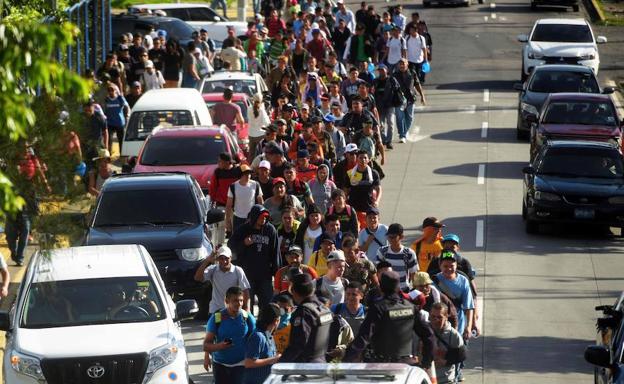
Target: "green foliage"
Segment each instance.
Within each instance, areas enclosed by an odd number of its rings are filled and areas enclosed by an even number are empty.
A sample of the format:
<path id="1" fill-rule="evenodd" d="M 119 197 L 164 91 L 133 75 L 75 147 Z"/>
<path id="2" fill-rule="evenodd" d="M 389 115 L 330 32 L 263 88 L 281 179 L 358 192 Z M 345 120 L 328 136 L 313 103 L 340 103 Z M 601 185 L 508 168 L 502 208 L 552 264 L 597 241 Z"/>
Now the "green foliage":
<path id="1" fill-rule="evenodd" d="M 28 15 L 39 12 L 35 9 L 31 8 L 19 16 L 13 14 L 11 18 L 5 18 L 0 24 L 0 153 L 5 166 L 0 175 L 0 214 L 12 212 L 21 207 L 22 201 L 18 198 L 13 186 L 16 181 L 17 162 L 24 145 L 15 145 L 20 137 L 31 143 L 41 143 L 37 149 L 41 152 L 52 151 L 51 157 L 38 153 L 44 162 L 52 158 L 63 159 L 62 132 L 54 129 L 58 115 L 60 98 L 82 101 L 87 99 L 91 84 L 52 59 L 57 49 L 64 49 L 73 43 L 79 31 L 76 27 L 69 23 L 53 24 L 41 24 L 38 18 L 28 19 Z"/>

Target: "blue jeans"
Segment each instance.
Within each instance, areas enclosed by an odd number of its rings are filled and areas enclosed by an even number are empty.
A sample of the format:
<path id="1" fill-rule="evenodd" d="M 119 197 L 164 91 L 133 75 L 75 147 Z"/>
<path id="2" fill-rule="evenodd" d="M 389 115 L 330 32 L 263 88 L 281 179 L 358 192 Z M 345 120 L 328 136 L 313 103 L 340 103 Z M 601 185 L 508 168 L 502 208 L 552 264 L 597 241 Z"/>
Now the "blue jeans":
<path id="1" fill-rule="evenodd" d="M 216 10 L 219 5 L 223 10 L 223 15 L 226 16 L 227 12 L 227 7 L 226 0 L 213 0 L 211 7 L 212 8 Z"/>
<path id="2" fill-rule="evenodd" d="M 380 124 L 383 126 L 380 133 L 382 138 L 382 143 L 387 144 L 392 143 L 393 133 L 394 128 L 393 124 L 393 120 L 392 118 L 395 114 L 395 110 L 394 106 L 389 108 L 379 110 L 380 118 Z"/>
<path id="3" fill-rule="evenodd" d="M 261 10 L 261 4 L 260 0 L 253 0 L 253 6 L 254 14 L 259 14 Z"/>
<path id="4" fill-rule="evenodd" d="M 400 108 L 395 108 L 396 121 L 398 133 L 400 138 L 405 138 L 411 126 L 413 121 L 414 103 L 412 102 L 408 102 L 403 110 Z"/>
<path id="5" fill-rule="evenodd" d="M 12 260 L 17 263 L 22 263 L 24 259 L 24 253 L 28 243 L 28 239 L 31 226 L 30 216 L 23 211 L 16 214 L 16 217 L 7 216 L 5 232 L 7 243 Z"/>
<path id="6" fill-rule="evenodd" d="M 212 366 L 213 370 L 214 382 L 216 384 L 242 384 L 244 379 L 245 367 L 243 366 L 228 367 L 215 362 L 213 362 Z"/>

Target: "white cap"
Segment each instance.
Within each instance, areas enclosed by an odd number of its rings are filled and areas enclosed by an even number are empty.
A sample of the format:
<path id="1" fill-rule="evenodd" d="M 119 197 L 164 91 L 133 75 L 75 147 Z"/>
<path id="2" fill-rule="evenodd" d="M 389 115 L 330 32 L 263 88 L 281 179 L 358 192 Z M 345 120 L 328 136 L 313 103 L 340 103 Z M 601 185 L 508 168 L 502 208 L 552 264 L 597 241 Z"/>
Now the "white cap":
<path id="1" fill-rule="evenodd" d="M 228 246 L 224 245 L 223 245 L 217 250 L 217 254 L 216 257 L 225 256 L 229 258 L 232 258 L 232 254 L 231 250 Z"/>
<path id="2" fill-rule="evenodd" d="M 151 60 L 147 60 L 144 65 L 145 68 L 154 68 L 154 64 L 153 63 Z"/>
<path id="3" fill-rule="evenodd" d="M 354 143 L 350 143 L 346 145 L 345 149 L 345 153 L 348 153 L 353 152 L 358 150 L 358 146 Z"/>
<path id="4" fill-rule="evenodd" d="M 261 160 L 263 161 L 260 161 L 258 168 L 265 168 L 269 170 L 271 169 L 271 165 L 269 161 L 265 160 Z"/>
<path id="5" fill-rule="evenodd" d="M 339 4 L 344 4 L 344 0 L 337 0 L 336 3 Z"/>
<path id="6" fill-rule="evenodd" d="M 328 255 L 326 260 L 327 260 L 328 263 L 334 261 L 346 261 L 345 256 L 343 251 L 338 249 L 338 250 L 331 251 Z"/>

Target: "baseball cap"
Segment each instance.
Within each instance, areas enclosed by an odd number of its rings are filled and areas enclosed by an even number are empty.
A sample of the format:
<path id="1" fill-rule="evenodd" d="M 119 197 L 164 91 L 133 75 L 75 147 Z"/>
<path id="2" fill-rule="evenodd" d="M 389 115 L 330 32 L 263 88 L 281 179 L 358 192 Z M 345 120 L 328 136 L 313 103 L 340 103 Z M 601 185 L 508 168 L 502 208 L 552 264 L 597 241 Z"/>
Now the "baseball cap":
<path id="1" fill-rule="evenodd" d="M 310 155 L 307 149 L 302 149 L 297 151 L 297 158 L 309 158 L 310 156 Z"/>
<path id="2" fill-rule="evenodd" d="M 265 168 L 269 170 L 271 169 L 271 165 L 269 161 L 265 160 L 261 160 L 263 161 L 260 161 L 258 168 Z"/>
<path id="3" fill-rule="evenodd" d="M 439 228 L 445 227 L 445 225 L 440 222 L 437 218 L 433 217 L 428 217 L 424 219 L 422 224 L 422 228 L 430 227 L 434 227 Z"/>
<path id="4" fill-rule="evenodd" d="M 278 130 L 276 125 L 275 124 L 271 124 L 262 128 L 264 131 L 271 132 L 277 132 Z"/>
<path id="5" fill-rule="evenodd" d="M 288 255 L 292 253 L 299 255 L 303 255 L 303 251 L 302 248 L 296 245 L 291 245 L 288 249 L 286 253 L 286 255 Z"/>
<path id="6" fill-rule="evenodd" d="M 413 286 L 419 286 L 432 284 L 433 282 L 427 272 L 417 272 L 412 280 Z"/>
<path id="7" fill-rule="evenodd" d="M 316 124 L 314 123 L 319 123 L 323 121 L 321 117 L 314 115 L 316 116 L 312 116 L 309 120 L 311 123 Z"/>
<path id="8" fill-rule="evenodd" d="M 282 118 L 275 120 L 275 124 L 279 124 L 286 125 L 287 123 L 285 119 L 280 119 Z"/>
<path id="9" fill-rule="evenodd" d="M 388 69 L 388 68 L 385 64 L 381 63 L 377 66 L 378 71 L 380 69 Z"/>
<path id="10" fill-rule="evenodd" d="M 283 155 L 284 153 L 283 149 L 274 142 L 271 142 L 267 144 L 265 148 L 265 152 L 269 154 L 276 154 Z"/>
<path id="11" fill-rule="evenodd" d="M 252 171 L 248 164 L 242 164 L 240 167 L 241 173 L 251 172 Z"/>
<path id="12" fill-rule="evenodd" d="M 284 105 L 282 109 L 283 112 L 289 112 L 294 110 L 295 108 L 292 104 L 288 103 L 289 104 Z"/>
<path id="13" fill-rule="evenodd" d="M 133 88 L 136 88 L 141 87 L 141 83 L 139 81 L 135 81 L 131 84 Z"/>
<path id="14" fill-rule="evenodd" d="M 455 251 L 449 250 L 445 250 L 441 253 L 440 258 L 440 262 L 442 262 L 445 260 L 451 260 L 455 262 L 457 262 L 457 255 Z"/>
<path id="15" fill-rule="evenodd" d="M 450 241 L 460 244 L 460 239 L 458 235 L 454 234 L 448 234 L 444 236 L 441 241 L 444 242 Z"/>
<path id="16" fill-rule="evenodd" d="M 303 104 L 301 108 L 303 111 L 304 109 L 309 110 L 310 108 L 310 107 L 307 103 L 303 103 Z"/>
<path id="17" fill-rule="evenodd" d="M 327 241 L 333 244 L 335 244 L 335 242 L 328 234 L 324 233 L 322 233 L 319 237 L 319 244 Z M 343 256 L 344 258 L 344 255 Z"/>
<path id="18" fill-rule="evenodd" d="M 327 263 L 334 261 L 346 261 L 344 253 L 342 250 L 334 250 L 329 253 L 327 257 Z"/>
<path id="19" fill-rule="evenodd" d="M 279 177 L 275 177 L 277 178 L 274 178 L 272 183 L 273 185 L 274 186 L 280 183 L 284 184 L 285 185 L 286 183 L 284 179 L 285 178 Z"/>
<path id="20" fill-rule="evenodd" d="M 221 256 L 226 256 L 224 257 L 230 258 L 232 257 L 232 253 L 231 249 L 227 246 L 226 245 L 222 245 L 217 251 L 217 255 L 216 253 L 217 258 Z"/>
<path id="21" fill-rule="evenodd" d="M 109 149 L 101 148 L 99 149 L 98 150 L 98 156 L 92 159 L 94 161 L 102 159 L 110 159 L 111 157 L 110 152 L 107 150 Z"/>
<path id="22" fill-rule="evenodd" d="M 345 149 L 345 153 L 357 152 L 358 150 L 358 146 L 354 143 L 350 143 L 346 145 Z"/>
<path id="23" fill-rule="evenodd" d="M 129 50 L 128 46 L 125 44 L 120 44 L 118 48 L 119 51 L 125 51 Z"/>
<path id="24" fill-rule="evenodd" d="M 151 60 L 147 60 L 144 65 L 145 68 L 154 68 L 154 64 Z"/>
<path id="25" fill-rule="evenodd" d="M 164 30 L 161 29 L 157 30 L 157 36 L 161 37 L 165 37 L 167 36 L 167 32 Z"/>
<path id="26" fill-rule="evenodd" d="M 393 223 L 388 227 L 387 234 L 388 236 L 397 235 L 402 235 L 404 230 L 402 225 L 398 223 Z"/>
<path id="27" fill-rule="evenodd" d="M 380 213 L 378 209 L 374 207 L 370 207 L 366 212 L 366 215 L 379 215 Z"/>
<path id="28" fill-rule="evenodd" d="M 392 24 L 388 25 L 384 25 L 383 30 L 383 32 L 391 31 L 393 29 L 394 25 L 395 24 Z"/>
<path id="29" fill-rule="evenodd" d="M 323 118 L 324 121 L 330 123 L 334 123 L 336 120 L 335 115 L 334 117 L 331 113 L 327 113 Z"/>

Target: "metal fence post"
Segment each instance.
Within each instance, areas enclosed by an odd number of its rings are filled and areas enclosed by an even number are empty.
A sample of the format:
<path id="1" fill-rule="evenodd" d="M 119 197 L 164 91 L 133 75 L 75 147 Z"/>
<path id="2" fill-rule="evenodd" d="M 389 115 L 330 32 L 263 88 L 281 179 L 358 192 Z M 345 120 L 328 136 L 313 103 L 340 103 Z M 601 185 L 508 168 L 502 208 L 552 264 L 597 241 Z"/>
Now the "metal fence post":
<path id="1" fill-rule="evenodd" d="M 85 49 L 84 53 L 85 61 L 85 68 L 87 69 L 91 68 L 90 52 L 89 35 L 89 22 L 90 20 L 88 12 L 89 4 L 87 3 L 83 5 L 84 19 L 84 35 Z M 95 60 L 93 63 L 93 68 L 95 71 Z"/>

